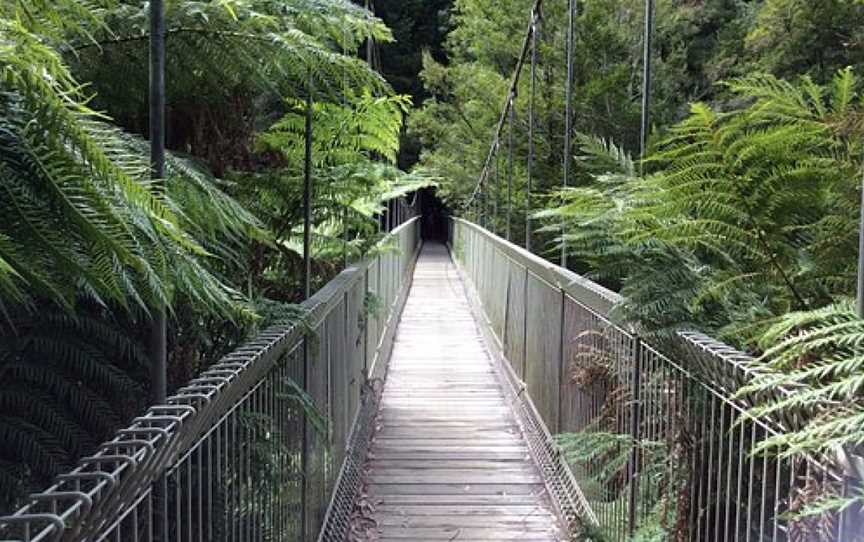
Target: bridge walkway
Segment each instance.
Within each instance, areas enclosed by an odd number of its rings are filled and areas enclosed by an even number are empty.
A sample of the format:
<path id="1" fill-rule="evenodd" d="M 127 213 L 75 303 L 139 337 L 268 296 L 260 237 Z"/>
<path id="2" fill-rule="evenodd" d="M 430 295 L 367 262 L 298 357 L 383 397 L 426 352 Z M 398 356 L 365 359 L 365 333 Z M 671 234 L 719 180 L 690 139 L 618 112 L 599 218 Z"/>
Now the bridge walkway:
<path id="1" fill-rule="evenodd" d="M 530 455 L 517 421 L 507 402 L 489 351 L 470 310 L 463 284 L 446 248 L 439 244 L 425 244 L 417 263 L 414 278 L 397 331 L 365 474 L 364 491 L 372 519 L 365 528 L 369 540 L 455 541 L 514 540 L 533 542 L 562 540 L 541 475 Z"/>

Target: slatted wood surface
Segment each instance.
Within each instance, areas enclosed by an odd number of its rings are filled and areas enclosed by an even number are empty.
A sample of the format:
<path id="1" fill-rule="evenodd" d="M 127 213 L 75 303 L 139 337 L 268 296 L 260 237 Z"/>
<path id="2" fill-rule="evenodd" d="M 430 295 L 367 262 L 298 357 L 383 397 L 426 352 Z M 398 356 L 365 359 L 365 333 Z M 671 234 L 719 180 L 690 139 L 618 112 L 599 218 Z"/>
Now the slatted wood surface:
<path id="1" fill-rule="evenodd" d="M 531 458 L 511 411 L 506 402 L 479 329 L 473 320 L 460 278 L 444 246 L 430 243 L 423 248 L 397 333 L 366 474 L 365 487 L 374 522 L 361 537 L 371 540 L 454 541 L 561 541 L 540 475 Z"/>

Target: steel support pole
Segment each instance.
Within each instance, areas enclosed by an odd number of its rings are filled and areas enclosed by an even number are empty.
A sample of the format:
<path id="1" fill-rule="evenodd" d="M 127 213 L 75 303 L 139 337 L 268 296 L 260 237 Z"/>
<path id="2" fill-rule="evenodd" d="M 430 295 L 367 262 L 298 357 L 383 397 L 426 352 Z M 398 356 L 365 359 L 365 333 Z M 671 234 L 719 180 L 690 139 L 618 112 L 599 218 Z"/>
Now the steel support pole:
<path id="1" fill-rule="evenodd" d="M 373 65 L 373 46 L 372 37 L 368 37 L 366 44 L 366 60 L 371 69 Z M 365 6 L 366 10 L 372 12 L 371 2 L 370 0 L 365 0 Z"/>
<path id="2" fill-rule="evenodd" d="M 151 176 L 156 182 L 157 190 L 166 191 L 165 181 L 166 173 L 165 162 L 165 108 L 166 98 L 165 67 L 166 63 L 165 24 L 165 8 L 163 0 L 151 0 L 149 8 L 150 35 L 149 44 L 149 123 Z M 166 306 L 159 304 L 152 309 L 153 319 L 151 323 L 150 349 L 151 363 L 151 377 L 153 400 L 155 404 L 165 403 L 167 394 L 167 325 Z M 167 478 L 163 475 L 156 481 L 152 497 L 154 528 L 156 535 L 161 542 L 168 542 Z"/>
<path id="3" fill-rule="evenodd" d="M 650 114 L 651 106 L 652 74 L 652 42 L 654 22 L 654 0 L 645 0 L 645 7 L 643 37 L 643 72 L 641 117 L 640 136 L 640 159 L 644 159 L 647 152 L 647 143 L 651 119 Z"/>
<path id="4" fill-rule="evenodd" d="M 477 196 L 478 212 L 479 214 L 477 223 L 482 227 L 485 227 L 486 209 L 487 202 L 486 197 L 487 171 L 484 170 L 481 176 L 481 180 Z"/>
<path id="5" fill-rule="evenodd" d="M 343 215 L 342 219 L 343 225 L 343 237 L 342 241 L 343 245 L 343 268 L 347 268 L 349 264 L 349 234 L 348 225 L 349 209 L 347 203 L 343 209 Z"/>
<path id="6" fill-rule="evenodd" d="M 312 81 L 310 76 L 307 92 L 305 123 L 305 141 L 304 174 L 303 213 L 304 220 L 303 239 L 304 285 L 304 299 L 308 299 L 311 295 L 311 249 L 312 205 L 312 165 L 313 125 L 313 94 Z"/>
<path id="7" fill-rule="evenodd" d="M 514 135 L 515 113 L 515 95 L 511 95 L 510 101 L 508 122 L 509 126 L 508 135 L 508 161 L 507 184 L 507 202 L 506 225 L 506 239 L 511 242 L 512 236 L 512 218 L 513 204 L 512 200 L 513 190 L 514 162 Z"/>
<path id="8" fill-rule="evenodd" d="M 388 200 L 386 204 L 385 223 L 385 233 L 390 233 L 392 225 L 391 208 L 391 200 Z"/>
<path id="9" fill-rule="evenodd" d="M 569 0 L 568 13 L 567 52 L 567 71 L 565 115 L 564 159 L 563 170 L 563 188 L 569 187 L 572 156 L 573 108 L 573 103 L 575 71 L 575 30 L 577 11 L 577 0 Z M 567 250 L 564 227 L 562 231 L 560 265 L 567 268 Z"/>
<path id="10" fill-rule="evenodd" d="M 494 233 L 498 234 L 498 226 L 501 202 L 500 171 L 500 146 L 498 141 L 496 139 L 495 148 L 495 180 L 494 187 L 495 194 L 494 198 L 493 227 L 492 229 Z"/>
<path id="11" fill-rule="evenodd" d="M 311 258 L 312 199 L 313 119 L 313 82 L 310 74 L 308 85 L 306 105 L 305 129 L 304 184 L 303 207 L 304 220 L 303 239 L 304 283 L 304 299 L 308 300 L 311 296 L 312 263 Z M 308 439 L 308 425 L 305 413 L 302 419 L 301 484 L 301 540 L 307 540 L 307 489 L 309 444 Z M 304 337 L 303 348 L 303 387 L 308 392 L 308 377 L 310 361 L 310 345 L 308 335 Z"/>
<path id="12" fill-rule="evenodd" d="M 161 191 L 165 191 L 165 80 L 165 12 L 163 0 L 150 0 L 150 46 L 149 107 L 151 175 Z M 154 316 L 151 334 L 151 348 L 153 399 L 156 404 L 165 402 L 167 390 L 167 349 L 166 314 L 165 307 L 159 306 L 153 309 Z"/>
<path id="13" fill-rule="evenodd" d="M 864 319 L 864 179 L 862 179 L 861 210 L 860 208 L 859 241 L 858 265 L 857 278 L 857 301 L 856 305 L 858 317 Z"/>
<path id="14" fill-rule="evenodd" d="M 531 218 L 532 200 L 532 189 L 536 148 L 534 139 L 535 135 L 536 82 L 537 78 L 539 20 L 539 14 L 535 9 L 532 14 L 531 60 L 530 75 L 529 118 L 529 152 L 527 168 L 526 205 L 525 242 L 525 248 L 530 252 L 532 248 L 532 222 Z"/>

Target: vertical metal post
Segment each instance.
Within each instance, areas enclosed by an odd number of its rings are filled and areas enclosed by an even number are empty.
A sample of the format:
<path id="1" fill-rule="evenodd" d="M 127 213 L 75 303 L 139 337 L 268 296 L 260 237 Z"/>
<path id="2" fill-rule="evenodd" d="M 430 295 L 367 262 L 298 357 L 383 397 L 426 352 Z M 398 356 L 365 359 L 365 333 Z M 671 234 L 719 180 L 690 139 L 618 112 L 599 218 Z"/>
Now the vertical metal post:
<path id="1" fill-rule="evenodd" d="M 529 153 L 527 167 L 526 208 L 525 243 L 526 250 L 531 251 L 532 225 L 531 215 L 532 205 L 532 188 L 536 147 L 534 139 L 535 135 L 535 123 L 536 89 L 538 54 L 539 14 L 537 10 L 532 12 L 531 54 L 529 112 Z"/>
<path id="2" fill-rule="evenodd" d="M 307 91 L 305 126 L 304 187 L 303 206 L 304 219 L 303 242 L 304 276 L 304 299 L 308 300 L 311 296 L 311 275 L 312 271 L 311 258 L 312 200 L 313 118 L 313 81 L 310 73 Z M 308 439 L 308 422 L 304 413 L 301 426 L 302 436 L 301 463 L 301 494 L 300 498 L 301 512 L 301 540 L 305 541 L 307 537 L 307 485 L 309 444 Z M 310 358 L 310 345 L 308 335 L 303 342 L 303 387 L 308 392 L 308 378 Z"/>
<path id="3" fill-rule="evenodd" d="M 860 212 L 859 239 L 858 267 L 857 276 L 857 301 L 856 305 L 858 317 L 864 319 L 864 179 L 862 179 L 861 207 Z"/>
<path id="4" fill-rule="evenodd" d="M 347 202 L 343 208 L 342 224 L 343 230 L 342 240 L 343 244 L 343 269 L 348 267 L 349 261 L 348 249 L 349 241 L 348 221 L 349 211 L 348 207 L 350 202 Z M 343 108 L 348 109 L 348 91 L 347 68 L 343 68 L 342 76 L 342 104 Z M 348 53 L 346 48 L 349 38 L 349 33 L 347 23 L 343 27 L 343 40 L 342 55 L 347 57 Z"/>
<path id="5" fill-rule="evenodd" d="M 156 187 L 166 191 L 165 180 L 166 175 L 165 160 L 165 121 L 166 85 L 165 74 L 166 56 L 165 33 L 165 9 L 163 0 L 151 0 L 149 15 L 150 28 L 149 51 L 149 122 L 151 177 L 157 181 Z M 157 404 L 164 403 L 167 395 L 167 319 L 165 306 L 155 306 L 153 310 L 150 341 L 151 371 L 153 401 Z M 153 517 L 155 525 L 155 531 L 161 542 L 168 542 L 167 477 L 163 475 L 157 480 L 152 496 Z"/>
<path id="6" fill-rule="evenodd" d="M 564 157 L 563 178 L 563 187 L 567 188 L 569 184 L 570 171 L 572 158 L 573 105 L 575 70 L 574 64 L 575 60 L 575 28 L 577 12 L 577 0 L 569 0 L 567 43 L 567 71 L 565 115 Z M 561 266 L 567 268 L 567 249 L 565 237 L 565 232 L 562 226 L 561 255 Z"/>
<path id="7" fill-rule="evenodd" d="M 482 227 L 485 227 L 486 209 L 487 203 L 485 190 L 487 179 L 486 180 L 487 171 L 484 169 L 482 173 L 477 197 L 478 210 L 479 214 L 477 223 Z"/>
<path id="8" fill-rule="evenodd" d="M 368 37 L 366 44 L 366 57 L 367 63 L 370 68 L 374 69 L 374 40 L 372 37 Z M 367 11 L 374 14 L 374 6 L 371 0 L 365 0 L 365 7 Z"/>
<path id="9" fill-rule="evenodd" d="M 633 370 L 631 384 L 632 388 L 630 433 L 631 441 L 631 453 L 629 469 L 630 486 L 629 490 L 628 523 L 628 531 L 630 536 L 634 535 L 636 529 L 639 482 L 639 452 L 638 445 L 640 437 L 641 384 L 642 346 L 641 337 L 633 337 Z"/>
<path id="10" fill-rule="evenodd" d="M 149 106 L 151 175 L 162 191 L 166 190 L 165 183 L 165 47 L 165 12 L 163 0 L 150 0 L 150 45 Z M 165 401 L 167 391 L 167 340 L 165 307 L 157 307 L 153 310 L 154 318 L 151 335 L 152 379 L 154 400 L 157 404 Z"/>
<path id="11" fill-rule="evenodd" d="M 495 177 L 494 190 L 495 194 L 494 199 L 494 211 L 493 213 L 494 217 L 492 231 L 497 234 L 501 200 L 500 179 L 500 145 L 498 140 L 496 138 L 495 147 Z"/>
<path id="12" fill-rule="evenodd" d="M 347 203 L 343 208 L 343 215 L 342 219 L 343 225 L 343 237 L 342 241 L 343 245 L 343 268 L 347 268 L 349 264 L 349 253 L 348 255 L 349 239 L 348 223 L 349 209 Z"/>
<path id="13" fill-rule="evenodd" d="M 392 200 L 387 200 L 387 207 L 385 217 L 385 232 L 388 233 L 392 230 Z"/>
<path id="14" fill-rule="evenodd" d="M 644 159 L 647 151 L 647 142 L 650 125 L 651 93 L 652 83 L 652 42 L 654 22 L 654 0 L 645 0 L 644 28 L 643 45 L 643 71 L 641 125 L 640 130 L 640 159 Z"/>
<path id="15" fill-rule="evenodd" d="M 313 83 L 310 75 L 307 91 L 305 126 L 304 184 L 303 205 L 304 226 L 303 233 L 304 288 L 304 299 L 308 299 L 311 295 L 311 266 L 312 188 L 312 170 L 313 120 Z"/>
<path id="16" fill-rule="evenodd" d="M 514 133 L 516 98 L 515 94 L 511 94 L 509 109 L 509 117 L 508 121 L 509 125 L 508 136 L 508 159 L 507 188 L 507 206 L 506 229 L 506 238 L 509 242 L 512 238 L 512 216 L 513 206 L 512 201 L 514 166 Z"/>

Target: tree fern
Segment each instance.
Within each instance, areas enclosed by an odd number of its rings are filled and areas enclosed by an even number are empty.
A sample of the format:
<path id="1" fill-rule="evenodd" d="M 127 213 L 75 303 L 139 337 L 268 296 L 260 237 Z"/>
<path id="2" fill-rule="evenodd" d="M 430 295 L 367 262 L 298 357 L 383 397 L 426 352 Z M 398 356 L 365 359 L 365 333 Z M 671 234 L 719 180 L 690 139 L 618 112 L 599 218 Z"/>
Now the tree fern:
<path id="1" fill-rule="evenodd" d="M 27 466 L 14 477 L 23 487 L 33 490 L 47 483 L 58 469 L 68 467 L 81 455 L 92 452 L 94 446 L 105 439 L 122 423 L 140 410 L 147 395 L 142 379 L 148 375 L 148 359 L 133 332 L 128 331 L 104 309 L 93 306 L 72 316 L 42 301 L 38 313 L 21 308 L 8 314 L 9 319 L 0 328 L 0 425 L 4 426 L 8 439 L 1 459 Z M 0 493 L 11 495 L 15 492 L 8 487 L 0 488 Z M 6 511 L 13 501 L 6 500 L 0 506 Z M 130 321 L 126 323 L 132 330 L 135 326 Z"/>
<path id="2" fill-rule="evenodd" d="M 237 89 L 266 93 L 278 98 L 296 94 L 312 77 L 319 94 L 338 96 L 344 82 L 353 88 L 386 89 L 384 81 L 359 59 L 341 54 L 342 50 L 354 50 L 368 37 L 384 43 L 392 38 L 389 30 L 366 10 L 346 0 L 287 1 L 265 0 L 201 0 L 169 3 L 166 15 L 169 96 L 181 103 L 206 95 L 211 102 L 224 102 Z M 94 89 L 107 98 L 102 102 L 125 108 L 114 112 L 122 117 L 146 110 L 145 96 L 130 96 L 126 90 L 131 81 L 146 87 L 147 74 L 146 47 L 141 46 L 148 38 L 147 2 L 127 1 L 115 6 L 104 14 L 104 23 L 93 31 L 94 39 L 79 39 L 64 49 L 82 77 L 95 83 Z"/>
<path id="3" fill-rule="evenodd" d="M 630 296 L 627 314 L 654 330 L 696 326 L 740 345 L 756 346 L 754 341 L 770 320 L 789 311 L 823 305 L 835 296 L 850 292 L 855 227 L 850 223 L 857 214 L 857 148 L 852 136 L 861 130 L 848 120 L 856 115 L 859 87 L 851 70 L 842 71 L 829 88 L 822 88 L 805 78 L 795 84 L 758 73 L 726 84 L 746 105 L 734 111 L 720 113 L 703 104 L 693 104 L 689 118 L 670 129 L 644 164 L 650 174 L 638 179 L 615 147 L 583 137 L 580 141 L 589 171 L 595 172 L 594 183 L 558 193 L 559 206 L 540 214 L 593 273 Z"/>

